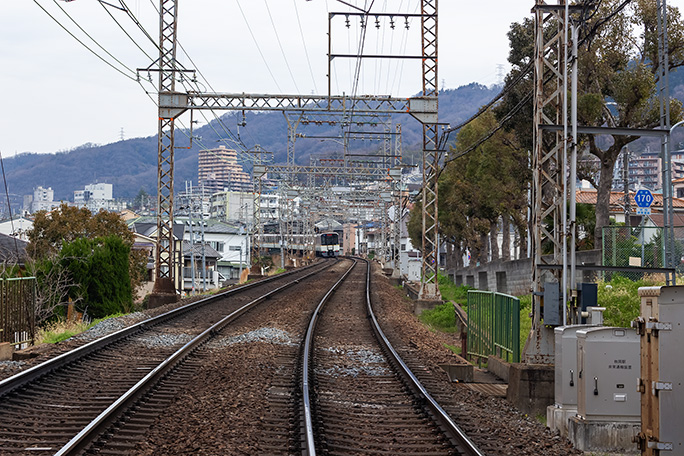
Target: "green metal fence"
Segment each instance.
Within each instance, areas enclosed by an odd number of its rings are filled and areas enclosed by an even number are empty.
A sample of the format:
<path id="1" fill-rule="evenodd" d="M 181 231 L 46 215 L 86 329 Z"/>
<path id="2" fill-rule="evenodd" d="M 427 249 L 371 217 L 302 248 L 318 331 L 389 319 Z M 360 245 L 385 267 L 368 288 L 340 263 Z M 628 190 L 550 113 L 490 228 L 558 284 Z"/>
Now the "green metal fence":
<path id="1" fill-rule="evenodd" d="M 520 362 L 520 301 L 517 297 L 495 292 L 468 290 L 468 313 L 467 354 L 470 358 L 485 358 L 490 355 L 498 356 L 508 362 Z"/>
<path id="2" fill-rule="evenodd" d="M 36 280 L 33 276 L 28 278 L 18 278 L 0 279 L 0 342 L 9 342 L 13 344 L 20 345 L 33 342 L 35 334 L 35 314 Z"/>

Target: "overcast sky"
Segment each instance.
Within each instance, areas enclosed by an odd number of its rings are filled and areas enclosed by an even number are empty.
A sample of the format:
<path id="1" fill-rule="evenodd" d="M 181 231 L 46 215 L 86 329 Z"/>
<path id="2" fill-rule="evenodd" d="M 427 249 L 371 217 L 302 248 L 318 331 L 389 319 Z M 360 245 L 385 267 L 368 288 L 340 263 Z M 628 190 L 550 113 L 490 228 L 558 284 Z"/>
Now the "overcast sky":
<path id="1" fill-rule="evenodd" d="M 104 144 L 134 137 L 156 134 L 156 73 L 148 73 L 155 85 L 146 82 L 148 72 L 142 71 L 142 82 L 136 82 L 136 69 L 149 67 L 158 56 L 153 44 L 126 12 L 104 6 L 96 0 L 5 0 L 0 2 L 0 83 L 4 91 L 0 103 L 0 150 L 5 158 L 21 152 L 57 152 L 88 143 Z M 187 68 L 200 70 L 198 87 L 203 91 L 284 94 L 327 94 L 328 12 L 350 11 L 344 4 L 331 0 L 191 0 L 179 0 L 178 39 L 186 52 L 179 51 L 178 60 Z M 531 16 L 532 0 L 491 0 L 487 1 L 441 0 L 439 4 L 439 84 L 450 89 L 475 81 L 489 86 L 499 81 L 497 64 L 507 71 L 508 42 L 506 35 L 510 24 Z M 365 60 L 355 93 L 410 96 L 421 90 L 421 68 L 418 60 Z M 415 55 L 420 53 L 419 20 L 411 19 L 407 31 L 404 17 L 396 16 L 392 30 L 388 18 L 382 19 L 378 29 L 373 16 L 365 33 L 364 50 L 366 54 L 398 54 Z M 348 28 L 342 15 L 332 21 L 333 53 L 356 54 L 360 40 L 359 18 L 350 17 Z M 122 1 L 155 42 L 158 38 L 158 0 L 126 0 Z M 332 94 L 353 93 L 355 60 L 338 58 L 332 62 Z M 420 0 L 374 0 L 372 12 L 419 12 Z M 103 59 L 98 58 L 64 30 L 63 26 Z M 190 123 L 187 114 L 180 124 Z M 363 6 L 363 0 L 350 1 Z M 118 5 L 120 0 L 107 0 Z"/>

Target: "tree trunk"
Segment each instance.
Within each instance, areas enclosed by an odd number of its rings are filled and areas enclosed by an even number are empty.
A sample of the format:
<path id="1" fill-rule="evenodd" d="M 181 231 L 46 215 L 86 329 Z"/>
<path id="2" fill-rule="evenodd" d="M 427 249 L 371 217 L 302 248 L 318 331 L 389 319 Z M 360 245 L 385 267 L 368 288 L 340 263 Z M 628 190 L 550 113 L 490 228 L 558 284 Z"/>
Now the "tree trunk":
<path id="1" fill-rule="evenodd" d="M 478 260 L 480 264 L 484 264 L 488 262 L 489 258 L 489 245 L 488 238 L 487 234 L 480 234 L 480 242 L 481 248 L 478 256 Z"/>
<path id="2" fill-rule="evenodd" d="M 491 261 L 497 261 L 499 258 L 498 233 L 498 221 L 490 222 L 490 243 Z"/>
<path id="3" fill-rule="evenodd" d="M 454 242 L 448 241 L 446 243 L 446 262 L 445 267 L 447 271 L 454 268 L 454 253 L 455 247 L 453 243 Z"/>
<path id="4" fill-rule="evenodd" d="M 510 253 L 510 220 L 507 214 L 502 214 L 502 231 L 503 237 L 501 257 L 501 261 L 510 261 L 511 258 Z"/>
<path id="5" fill-rule="evenodd" d="M 602 244 L 602 232 L 603 228 L 609 226 L 610 222 L 610 198 L 615 160 L 605 157 L 601 161 L 599 184 L 597 190 L 597 200 L 595 209 L 596 213 L 595 242 L 595 248 L 601 248 Z M 604 153 L 609 156 L 608 150 Z"/>

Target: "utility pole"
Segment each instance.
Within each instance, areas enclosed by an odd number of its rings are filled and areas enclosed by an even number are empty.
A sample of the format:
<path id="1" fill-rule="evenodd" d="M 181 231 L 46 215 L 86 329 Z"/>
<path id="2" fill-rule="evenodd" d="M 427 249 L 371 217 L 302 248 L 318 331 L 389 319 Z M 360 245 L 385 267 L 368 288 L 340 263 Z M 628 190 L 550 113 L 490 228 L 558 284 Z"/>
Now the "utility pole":
<path id="1" fill-rule="evenodd" d="M 193 215 L 194 203 L 192 197 L 192 181 L 186 181 L 186 194 L 189 199 L 189 216 L 190 238 L 191 269 L 191 295 L 194 295 L 196 292 L 196 273 L 195 264 L 194 243 L 193 220 Z"/>
<path id="2" fill-rule="evenodd" d="M 203 214 L 204 192 L 204 185 L 203 182 L 201 187 L 200 212 L 200 218 L 201 240 L 201 245 L 202 267 L 202 288 L 203 292 L 207 292 L 206 277 L 206 261 L 205 238 L 205 224 Z"/>
<path id="3" fill-rule="evenodd" d="M 628 227 L 631 225 L 630 219 L 631 215 L 631 202 L 629 186 L 629 169 L 630 153 L 629 149 L 625 146 L 623 154 L 623 180 L 624 204 L 625 225 Z"/>
<path id="4" fill-rule="evenodd" d="M 658 88 L 659 98 L 660 128 L 669 132 L 671 127 L 670 108 L 669 73 L 669 49 L 667 25 L 667 0 L 656 0 L 657 10 L 658 56 Z M 673 190 L 672 184 L 671 153 L 669 145 L 669 137 L 663 136 L 661 137 L 662 183 L 664 225 L 663 228 L 663 268 L 675 267 L 674 254 L 673 202 L 672 196 Z M 675 285 L 676 278 L 674 274 L 666 274 L 666 281 L 668 285 Z"/>

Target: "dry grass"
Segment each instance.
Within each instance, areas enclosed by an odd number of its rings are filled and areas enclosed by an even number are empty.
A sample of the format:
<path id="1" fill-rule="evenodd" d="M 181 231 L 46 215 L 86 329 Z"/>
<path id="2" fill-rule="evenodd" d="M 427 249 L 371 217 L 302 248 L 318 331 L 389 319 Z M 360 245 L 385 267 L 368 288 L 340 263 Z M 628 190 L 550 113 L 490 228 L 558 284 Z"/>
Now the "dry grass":
<path id="1" fill-rule="evenodd" d="M 88 329 L 90 325 L 82 321 L 77 322 L 75 321 L 57 320 L 46 324 L 38 330 L 35 342 L 36 345 L 46 343 L 56 343 L 67 339 Z"/>

